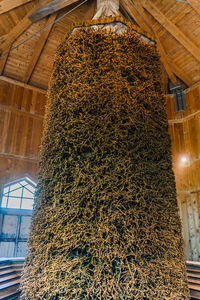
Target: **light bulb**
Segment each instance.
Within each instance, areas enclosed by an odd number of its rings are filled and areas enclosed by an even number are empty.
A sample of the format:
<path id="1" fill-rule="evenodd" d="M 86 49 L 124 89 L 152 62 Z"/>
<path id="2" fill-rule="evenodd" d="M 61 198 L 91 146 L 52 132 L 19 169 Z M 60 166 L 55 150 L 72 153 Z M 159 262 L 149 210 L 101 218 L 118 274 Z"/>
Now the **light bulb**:
<path id="1" fill-rule="evenodd" d="M 180 160 L 183 165 L 187 165 L 189 163 L 189 159 L 188 156 L 184 155 L 182 156 L 181 156 Z"/>

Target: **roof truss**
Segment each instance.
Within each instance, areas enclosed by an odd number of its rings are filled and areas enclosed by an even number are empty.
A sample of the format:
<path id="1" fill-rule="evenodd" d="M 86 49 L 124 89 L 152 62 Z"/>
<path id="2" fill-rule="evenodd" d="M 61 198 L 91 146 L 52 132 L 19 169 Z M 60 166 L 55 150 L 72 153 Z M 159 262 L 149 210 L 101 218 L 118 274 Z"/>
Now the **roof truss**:
<path id="1" fill-rule="evenodd" d="M 2 0 L 0 3 L 0 15 L 9 11 L 20 6 L 28 3 L 29 2 L 34 1 L 32 0 Z"/>
<path id="2" fill-rule="evenodd" d="M 184 47 L 188 51 L 189 51 L 192 56 L 199 62 L 200 62 L 200 49 L 174 24 L 163 14 L 162 13 L 151 1 L 142 0 L 142 3 L 145 8 L 155 19 L 158 22 Z"/>
<path id="3" fill-rule="evenodd" d="M 188 38 L 176 25 L 165 16 L 151 0 L 120 0 L 120 4 L 144 31 L 154 35 L 157 41 L 157 46 L 163 63 L 169 77 L 175 85 L 176 79 L 175 74 L 188 85 L 192 85 L 192 80 L 169 58 L 162 44 L 155 26 L 153 26 L 151 16 L 164 28 L 200 63 L 200 50 L 195 43 Z M 11 48 L 13 43 L 22 33 L 26 31 L 33 22 L 36 22 L 49 15 L 50 16 L 47 21 L 47 25 L 55 20 L 55 12 L 68 6 L 80 0 L 40 0 L 18 24 L 6 35 L 6 39 L 0 38 L 1 45 L 0 46 L 0 52 L 5 55 L 0 61 L 0 74 L 2 74 L 9 54 L 7 53 Z M 43 32 L 38 42 L 28 69 L 24 78 L 24 82 L 28 83 L 36 66 L 52 27 L 51 26 Z M 0 15 L 2 12 L 6 1 L 7 3 L 7 11 L 18 6 L 33 1 L 31 0 L 2 0 L 0 7 Z M 188 2 L 200 16 L 200 7 L 195 7 Z M 199 3 L 199 0 L 192 1 Z M 91 18 L 91 13 L 87 16 Z"/>
<path id="4" fill-rule="evenodd" d="M 44 3 L 48 3 L 50 1 L 48 0 L 42 0 L 42 5 L 41 2 L 31 9 L 27 15 L 26 13 L 26 16 L 7 34 L 7 38 L 6 39 L 0 46 L 0 50 L 1 54 L 3 54 L 9 50 L 15 40 L 25 31 L 27 30 L 32 23 L 32 22 L 29 18 L 30 15 L 37 9 L 41 7 Z"/>
<path id="5" fill-rule="evenodd" d="M 42 32 L 40 37 L 35 47 L 35 50 L 32 58 L 29 64 L 23 81 L 26 83 L 28 83 L 35 68 L 38 61 L 40 57 L 46 42 L 53 26 L 53 22 L 55 21 L 56 17 L 56 13 L 52 15 L 51 14 L 47 21 L 45 26 L 51 25 L 48 28 Z"/>
<path id="6" fill-rule="evenodd" d="M 34 22 L 38 21 L 47 16 L 58 11 L 59 10 L 64 8 L 78 1 L 79 0 L 55 0 L 35 10 L 29 17 L 29 19 L 33 22 Z"/>

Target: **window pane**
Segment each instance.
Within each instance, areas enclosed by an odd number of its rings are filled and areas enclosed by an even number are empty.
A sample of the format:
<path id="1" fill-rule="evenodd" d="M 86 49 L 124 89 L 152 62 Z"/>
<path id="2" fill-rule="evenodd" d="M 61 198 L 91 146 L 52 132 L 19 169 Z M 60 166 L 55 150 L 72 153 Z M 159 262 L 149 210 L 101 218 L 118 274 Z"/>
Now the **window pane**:
<path id="1" fill-rule="evenodd" d="M 7 187 L 5 187 L 3 191 L 4 194 L 8 192 L 9 188 Z"/>
<path id="2" fill-rule="evenodd" d="M 20 181 L 14 182 L 6 185 L 3 191 L 3 195 L 1 203 L 1 207 L 6 207 L 7 204 L 7 208 L 12 208 L 21 209 L 19 208 L 28 209 L 32 209 L 34 200 L 35 190 L 36 185 L 33 181 L 28 178 L 24 178 Z M 21 203 L 22 207 L 19 207 Z"/>
<path id="3" fill-rule="evenodd" d="M 13 192 L 8 193 L 8 196 L 11 196 L 14 197 L 12 196 L 17 197 L 21 197 L 22 193 L 22 188 L 19 189 L 11 191 Z"/>
<path id="4" fill-rule="evenodd" d="M 21 188 L 21 185 L 18 183 L 10 185 L 10 191 L 12 191 L 16 189 Z"/>
<path id="5" fill-rule="evenodd" d="M 32 193 L 28 190 L 25 188 L 24 187 L 23 197 L 28 198 L 33 198 L 34 197 L 33 193 Z"/>
<path id="6" fill-rule="evenodd" d="M 5 208 L 6 206 L 7 201 L 7 197 L 4 196 L 2 199 L 2 202 L 1 207 Z"/>
<path id="7" fill-rule="evenodd" d="M 24 186 L 28 184 L 25 180 L 21 181 L 20 180 L 20 184 Z"/>
<path id="8" fill-rule="evenodd" d="M 7 209 L 8 208 L 20 208 L 20 204 L 21 198 L 9 198 L 8 203 Z"/>
<path id="9" fill-rule="evenodd" d="M 22 203 L 22 204 L 21 208 L 24 209 L 33 209 L 33 201 L 34 200 L 30 199 L 23 198 Z"/>
<path id="10" fill-rule="evenodd" d="M 26 188 L 27 189 L 34 194 L 35 192 L 35 187 L 30 186 L 32 185 L 27 185 Z"/>

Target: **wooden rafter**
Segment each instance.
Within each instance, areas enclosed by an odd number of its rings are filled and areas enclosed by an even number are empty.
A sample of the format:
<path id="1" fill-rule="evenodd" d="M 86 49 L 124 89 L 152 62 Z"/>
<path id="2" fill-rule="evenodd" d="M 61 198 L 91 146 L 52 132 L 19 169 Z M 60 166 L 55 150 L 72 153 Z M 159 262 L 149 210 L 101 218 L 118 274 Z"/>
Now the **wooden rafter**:
<path id="1" fill-rule="evenodd" d="M 190 5 L 200 16 L 200 6 L 198 5 L 191 4 L 188 0 L 185 1 L 188 1 L 188 5 Z M 193 3 L 200 4 L 199 0 L 192 0 Z"/>
<path id="2" fill-rule="evenodd" d="M 0 14 L 1 14 L 5 13 L 11 10 L 27 3 L 32 1 L 34 0 L 2 0 L 0 3 Z"/>
<path id="3" fill-rule="evenodd" d="M 142 17 L 138 12 L 136 8 L 132 2 L 131 0 L 121 0 L 120 2 L 121 4 L 128 13 L 136 22 L 142 29 L 148 33 L 152 34 L 152 32 L 150 28 L 144 21 Z"/>
<path id="4" fill-rule="evenodd" d="M 85 20 L 89 20 L 92 19 L 95 13 L 96 8 L 96 4 L 95 1 L 92 1 L 92 2 L 89 6 L 87 10 L 87 11 L 84 16 Z"/>
<path id="5" fill-rule="evenodd" d="M 9 50 L 11 44 L 26 30 L 27 30 L 32 23 L 32 22 L 29 18 L 30 15 L 37 9 L 46 3 L 50 2 L 48 1 L 50 0 L 42 0 L 42 5 L 41 2 L 29 11 L 29 12 L 7 35 L 7 37 L 6 41 L 1 44 L 0 47 L 0 52 L 3 54 Z"/>
<path id="6" fill-rule="evenodd" d="M 6 34 L 0 37 L 0 44 L 1 44 L 6 41 L 7 37 L 7 34 Z"/>
<path id="7" fill-rule="evenodd" d="M 196 58 L 199 63 L 200 61 L 200 49 L 174 24 L 149 0 L 147 2 L 146 0 L 142 0 L 142 3 L 145 8 L 155 19 L 158 22 L 174 37 L 177 41 L 181 43 L 182 46 L 192 55 Z"/>
<path id="8" fill-rule="evenodd" d="M 4 56 L 4 57 L 0 59 L 0 75 L 2 75 L 7 61 L 9 55 L 9 51 L 7 51 L 7 52 Z"/>
<path id="9" fill-rule="evenodd" d="M 79 0 L 55 0 L 45 5 L 45 3 L 44 2 L 43 6 L 36 10 L 31 14 L 29 15 L 29 19 L 33 22 L 39 21 L 41 19 L 66 7 L 78 1 Z"/>
<path id="10" fill-rule="evenodd" d="M 171 69 L 177 76 L 178 77 L 190 87 L 191 85 L 192 87 L 193 82 L 191 77 L 186 74 L 186 72 L 179 67 L 169 58 L 168 59 L 169 64 L 171 68 Z"/>
<path id="11" fill-rule="evenodd" d="M 160 58 L 170 79 L 175 86 L 177 81 L 176 79 L 176 76 L 175 76 L 169 63 L 168 60 L 166 53 L 160 40 L 157 33 L 154 31 L 155 36 L 156 38 L 158 51 L 160 55 Z"/>
<path id="12" fill-rule="evenodd" d="M 161 58 L 161 60 L 168 75 L 173 84 L 176 84 L 176 79 L 175 75 L 178 77 L 189 86 L 191 86 L 193 82 L 189 76 L 185 75 L 185 72 L 178 67 L 172 60 L 168 58 L 164 48 L 157 33 L 155 28 L 152 24 L 152 23 L 143 7 L 142 6 L 140 0 L 134 0 L 134 3 L 137 8 L 138 11 L 142 16 L 145 21 L 152 30 L 155 37 L 157 41 L 157 48 Z"/>
<path id="13" fill-rule="evenodd" d="M 153 33 L 152 28 L 151 29 L 152 25 L 144 9 L 141 4 L 141 0 L 134 0 L 134 5 L 138 13 L 141 17 L 143 21 L 144 25 L 145 23 L 146 25 L 149 29 L 151 34 Z"/>
<path id="14" fill-rule="evenodd" d="M 56 18 L 56 14 L 52 14 L 48 19 L 46 23 L 46 26 L 50 25 L 48 24 L 51 24 L 50 26 L 42 32 L 40 37 L 35 47 L 35 50 L 32 58 L 29 64 L 23 81 L 26 83 L 28 83 L 34 70 L 42 52 L 49 35 L 53 26 L 53 24 L 50 23 L 52 23 L 54 22 Z"/>
<path id="15" fill-rule="evenodd" d="M 135 0 L 134 2 L 135 6 L 133 5 L 131 1 L 127 0 L 121 0 L 124 1 L 126 5 L 126 9 L 128 8 L 135 17 L 135 19 L 139 26 L 144 30 L 149 33 L 154 35 L 157 41 L 157 46 L 159 53 L 161 57 L 161 60 L 169 77 L 173 83 L 174 84 L 176 84 L 176 78 L 173 72 L 172 71 L 167 59 L 167 56 L 164 49 L 156 32 L 152 27 L 151 21 L 149 19 L 139 0 Z"/>
<path id="16" fill-rule="evenodd" d="M 97 19 L 107 17 L 114 16 L 118 16 L 120 15 L 119 8 L 119 0 L 97 0 L 97 10 L 95 16 L 94 15 L 93 19 Z"/>

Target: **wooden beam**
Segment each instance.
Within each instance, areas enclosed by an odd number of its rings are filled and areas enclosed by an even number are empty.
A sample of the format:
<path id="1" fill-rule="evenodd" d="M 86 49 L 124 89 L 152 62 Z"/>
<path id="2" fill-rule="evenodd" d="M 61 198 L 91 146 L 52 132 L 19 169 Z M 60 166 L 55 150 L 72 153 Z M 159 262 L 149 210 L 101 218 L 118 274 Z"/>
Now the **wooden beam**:
<path id="1" fill-rule="evenodd" d="M 158 22 L 174 37 L 177 41 L 181 43 L 189 53 L 194 56 L 199 63 L 200 61 L 200 49 L 174 24 L 149 0 L 142 0 L 142 3 L 145 8 L 155 19 Z"/>
<path id="2" fill-rule="evenodd" d="M 85 21 L 86 20 L 88 20 L 92 19 L 95 13 L 96 9 L 96 2 L 94 1 L 92 1 L 92 4 L 91 2 L 87 10 L 87 11 L 84 16 Z"/>
<path id="3" fill-rule="evenodd" d="M 157 33 L 156 33 L 154 29 L 154 33 L 156 38 L 158 51 L 160 55 L 160 58 L 169 77 L 173 84 L 176 85 L 177 83 L 176 77 L 173 72 L 171 67 L 170 67 L 166 53 L 163 47 L 162 43 L 161 43 Z"/>
<path id="4" fill-rule="evenodd" d="M 0 15 L 7 12 L 11 10 L 27 3 L 32 1 L 34 0 L 2 0 L 0 3 Z"/>
<path id="5" fill-rule="evenodd" d="M 132 17 L 129 10 L 129 13 L 127 8 L 126 10 L 123 4 L 122 6 L 121 0 L 119 4 L 119 9 L 123 16 L 129 21 L 134 24 L 135 23 L 137 23 L 135 19 L 133 17 L 133 15 Z"/>
<path id="6" fill-rule="evenodd" d="M 200 4 L 199 0 L 192 0 L 192 2 L 197 4 L 199 5 L 192 4 L 187 0 L 184 1 L 188 1 L 188 5 L 190 5 L 200 16 L 200 8 L 199 4 Z M 182 3 L 183 5 L 185 4 L 183 3 Z M 186 4 L 187 6 L 187 3 Z"/>
<path id="7" fill-rule="evenodd" d="M 32 22 L 29 18 L 29 17 L 33 12 L 44 4 L 49 2 L 49 0 L 43 0 L 41 5 L 41 3 L 40 3 L 30 10 L 28 14 L 7 34 L 7 37 L 6 41 L 2 43 L 0 47 L 0 51 L 4 53 L 7 52 L 10 46 L 24 31 L 28 29 L 28 28 L 32 23 Z"/>
<path id="8" fill-rule="evenodd" d="M 136 9 L 143 19 L 144 23 L 147 23 L 145 24 L 149 27 L 147 28 L 150 28 L 151 34 L 153 33 L 152 28 L 151 30 L 152 25 L 143 7 L 141 3 L 141 0 L 134 0 L 134 5 Z"/>
<path id="9" fill-rule="evenodd" d="M 135 20 L 139 27 L 140 27 L 146 32 L 152 34 L 151 28 L 147 25 L 142 17 L 131 0 L 121 0 L 120 2 L 123 7 L 134 20 Z"/>
<path id="10" fill-rule="evenodd" d="M 157 45 L 158 51 L 161 57 L 161 60 L 167 73 L 169 77 L 173 83 L 174 85 L 176 82 L 176 78 L 174 75 L 174 74 L 178 77 L 189 86 L 191 86 L 193 83 L 190 77 L 185 74 L 185 72 L 178 67 L 172 60 L 168 58 L 163 46 L 155 29 L 152 23 L 142 5 L 140 0 L 134 0 L 134 3 L 138 11 L 141 15 L 145 21 L 152 30 L 154 35 L 155 36 L 157 41 Z M 142 0 L 142 4 L 144 1 L 145 0 Z"/>
<path id="11" fill-rule="evenodd" d="M 190 87 L 192 86 L 193 82 L 190 76 L 187 75 L 184 70 L 183 70 L 179 67 L 169 58 L 168 57 L 168 61 L 171 68 L 174 74 L 175 73 L 177 76 L 178 77 Z"/>
<path id="12" fill-rule="evenodd" d="M 129 9 L 133 8 L 133 11 L 132 11 L 136 18 L 135 20 L 142 29 L 151 34 L 152 34 L 152 31 L 156 39 L 157 43 L 157 48 L 161 58 L 161 60 L 167 73 L 173 84 L 176 84 L 176 78 L 174 74 L 171 69 L 167 59 L 167 56 L 159 38 L 156 32 L 152 26 L 151 22 L 148 17 L 139 0 L 135 0 L 134 3 L 136 7 L 134 8 L 132 4 L 126 3 L 127 4 Z M 121 0 L 126 2 L 129 0 Z"/>
<path id="13" fill-rule="evenodd" d="M 66 7 L 80 0 L 55 0 L 53 1 L 52 1 L 46 5 L 42 4 L 44 5 L 30 14 L 29 19 L 33 22 L 39 21 L 41 19 Z"/>
<path id="14" fill-rule="evenodd" d="M 119 8 L 119 0 L 97 0 L 97 8 L 95 16 L 94 15 L 93 19 L 97 19 L 99 18 L 119 16 L 120 15 Z"/>
<path id="15" fill-rule="evenodd" d="M 5 55 L 0 59 L 0 75 L 2 75 L 4 71 L 5 66 L 8 58 L 10 49 L 9 49 Z M 12 44 L 10 47 L 11 49 Z"/>
<path id="16" fill-rule="evenodd" d="M 4 43 L 7 38 L 7 34 L 6 34 L 0 37 L 0 45 L 1 43 L 2 45 L 3 41 Z"/>
<path id="17" fill-rule="evenodd" d="M 28 83 L 35 68 L 42 52 L 47 40 L 53 26 L 54 25 L 50 23 L 52 23 L 54 22 L 56 18 L 56 14 L 52 14 L 48 19 L 45 26 L 49 26 L 47 25 L 51 24 L 50 26 L 42 32 L 40 37 L 35 47 L 35 50 L 27 69 L 26 73 L 23 80 L 26 83 Z"/>
<path id="18" fill-rule="evenodd" d="M 35 119 L 41 120 L 45 117 L 43 115 L 35 114 L 30 112 L 24 111 L 21 110 L 9 105 L 0 104 L 0 111 L 5 110 L 3 111 L 10 112 L 14 112 L 18 114 L 20 114 L 26 116 L 30 116 Z"/>
<path id="19" fill-rule="evenodd" d="M 15 85 L 16 85 L 26 88 L 33 90 L 40 93 L 46 94 L 46 90 L 30 85 L 29 85 L 25 83 L 11 78 L 4 76 L 0 76 L 0 82 L 1 80 Z"/>
<path id="20" fill-rule="evenodd" d="M 7 38 L 5 42 L 0 45 L 0 51 L 4 52 L 3 53 L 7 52 L 10 46 L 31 24 L 31 21 L 25 17 L 25 18 L 12 29 L 7 36 Z"/>
<path id="21" fill-rule="evenodd" d="M 39 159 L 40 158 L 36 159 L 38 158 L 25 157 L 20 155 L 7 153 L 3 152 L 0 152 L 0 157 L 4 158 L 5 159 L 19 159 L 25 161 L 29 161 L 33 162 L 38 163 Z"/>

